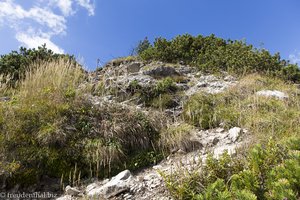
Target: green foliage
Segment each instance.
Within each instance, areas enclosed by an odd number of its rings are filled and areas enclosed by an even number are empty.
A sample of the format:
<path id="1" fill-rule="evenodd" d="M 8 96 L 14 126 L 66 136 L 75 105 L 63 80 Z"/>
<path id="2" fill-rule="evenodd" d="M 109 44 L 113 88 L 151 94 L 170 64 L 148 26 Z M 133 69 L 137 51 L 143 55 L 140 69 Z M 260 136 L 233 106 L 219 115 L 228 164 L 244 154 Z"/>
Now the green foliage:
<path id="1" fill-rule="evenodd" d="M 20 47 L 19 51 L 13 51 L 10 53 L 5 55 L 1 55 L 0 60 L 0 75 L 9 76 L 9 85 L 15 87 L 16 82 L 21 79 L 24 78 L 24 74 L 28 69 L 29 71 L 29 66 L 33 66 L 31 64 L 39 61 L 47 61 L 63 59 L 76 63 L 74 56 L 67 55 L 63 54 L 57 54 L 55 53 L 51 50 L 46 48 L 45 44 L 35 49 L 36 48 L 30 49 L 28 49 L 24 47 Z"/>
<path id="2" fill-rule="evenodd" d="M 298 66 L 297 65 L 293 65 L 289 64 L 291 65 L 286 66 L 283 68 L 282 69 L 281 73 L 284 78 L 284 79 L 294 81 L 292 82 L 296 82 L 300 80 L 300 70 Z"/>
<path id="3" fill-rule="evenodd" d="M 42 174 L 56 178 L 64 177 L 64 181 L 68 181 L 69 173 L 76 171 L 76 176 L 89 177 L 87 176 L 100 177 L 113 175 L 132 163 L 138 163 L 135 168 L 153 163 L 155 159 L 160 159 L 158 153 L 153 150 L 157 144 L 159 137 L 159 131 L 161 123 L 156 122 L 161 118 L 155 115 L 150 116 L 136 110 L 131 110 L 120 105 L 110 105 L 94 106 L 77 89 L 82 82 L 84 77 L 81 67 L 74 68 L 66 62 L 59 63 L 51 61 L 43 64 L 35 70 L 27 71 L 25 79 L 21 81 L 18 89 L 12 97 L 13 101 L 0 102 L 0 161 L 1 173 L 8 174 L 7 187 L 14 187 L 16 183 L 23 187 L 37 183 Z M 145 154 L 136 160 L 142 150 Z M 72 178 L 70 184 L 76 180 Z M 75 165 L 78 170 L 73 170 Z"/>
<path id="4" fill-rule="evenodd" d="M 140 83 L 136 80 L 134 80 L 130 82 L 129 85 L 126 90 L 132 95 L 140 91 L 138 90 L 140 90 L 143 88 L 138 84 Z"/>
<path id="5" fill-rule="evenodd" d="M 246 74 L 255 72 L 279 77 L 289 81 L 298 82 L 300 81 L 298 65 L 287 65 L 286 61 L 280 59 L 279 53 L 272 55 L 267 50 L 254 48 L 252 45 L 248 45 L 243 41 L 233 40 L 226 40 L 219 38 L 214 35 L 206 36 L 192 36 L 188 34 L 180 35 L 170 40 L 163 38 L 157 38 L 154 42 L 153 46 L 149 47 L 138 55 L 144 60 L 159 60 L 164 62 L 173 63 L 183 62 L 198 67 L 201 71 L 212 72 L 227 71 L 243 75 Z"/>
<path id="6" fill-rule="evenodd" d="M 82 177 L 94 176 L 96 177 L 111 176 L 130 165 L 125 163 L 138 163 L 130 166 L 135 169 L 153 163 L 155 159 L 160 159 L 155 152 L 150 155 L 147 151 L 153 151 L 153 145 L 158 141 L 158 124 L 152 121 L 142 113 L 115 106 L 111 106 L 94 108 L 87 102 L 78 99 L 77 95 L 73 101 L 66 96 L 65 103 L 68 106 L 58 104 L 49 106 L 48 102 L 36 104 L 34 107 L 18 103 L 13 107 L 7 104 L 4 108 L 9 109 L 10 113 L 5 112 L 0 114 L 5 114 L 3 134 L 5 134 L 5 138 L 1 143 L 3 149 L 0 153 L 6 155 L 4 162 L 10 164 L 17 162 L 20 167 L 5 170 L 11 173 L 11 177 L 7 181 L 10 183 L 7 185 L 12 187 L 17 183 L 23 187 L 35 183 L 40 175 L 47 175 L 53 177 L 60 178 L 63 173 L 65 179 L 72 168 L 77 165 Z M 141 149 L 146 154 L 137 159 L 136 154 L 140 154 Z"/>
<path id="7" fill-rule="evenodd" d="M 215 104 L 214 100 L 213 95 L 209 94 L 198 94 L 189 99 L 189 101 L 185 104 L 184 108 L 184 112 L 183 114 L 185 121 L 186 121 L 193 125 L 206 129 L 210 127 L 214 126 L 215 122 L 214 121 L 214 112 Z"/>
<path id="8" fill-rule="evenodd" d="M 275 199 L 298 199 L 300 195 L 299 192 L 300 178 L 300 151 L 295 149 L 293 145 L 282 145 L 276 144 L 272 139 L 263 147 L 259 145 L 251 150 L 246 157 L 233 157 L 225 153 L 218 159 L 209 156 L 204 166 L 199 173 L 190 172 L 188 177 L 182 175 L 182 173 L 168 176 L 164 176 L 168 187 L 171 193 L 177 199 L 250 199 L 248 200 L 257 199 Z M 300 138 L 291 138 L 293 144 L 300 145 Z M 188 187 L 185 186 L 190 183 L 194 183 Z"/>
<path id="9" fill-rule="evenodd" d="M 172 78 L 168 77 L 160 81 L 155 85 L 154 90 L 154 92 L 153 90 L 155 96 L 159 96 L 161 94 L 167 93 L 171 93 L 177 90 L 177 88 Z"/>
<path id="10" fill-rule="evenodd" d="M 140 40 L 137 46 L 135 47 L 134 52 L 134 53 L 139 55 L 143 53 L 145 51 L 151 47 L 151 43 L 149 41 L 147 37 L 143 40 L 141 42 Z"/>
<path id="11" fill-rule="evenodd" d="M 137 80 L 132 81 L 127 88 L 127 91 L 132 95 L 136 95 L 140 97 L 141 101 L 140 103 L 144 103 L 147 106 L 151 106 L 155 108 L 168 108 L 173 107 L 177 104 L 174 100 L 173 96 L 177 91 L 178 89 L 173 79 L 169 77 L 168 77 L 159 81 L 154 85 L 153 86 L 143 87 L 139 84 Z"/>

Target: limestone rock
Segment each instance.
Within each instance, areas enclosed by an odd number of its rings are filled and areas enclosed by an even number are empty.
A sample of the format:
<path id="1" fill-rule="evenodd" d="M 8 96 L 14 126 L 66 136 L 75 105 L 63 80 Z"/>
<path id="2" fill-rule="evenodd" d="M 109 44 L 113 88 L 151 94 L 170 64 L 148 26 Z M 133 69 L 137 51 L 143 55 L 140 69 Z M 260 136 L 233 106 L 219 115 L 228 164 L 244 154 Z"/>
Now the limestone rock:
<path id="1" fill-rule="evenodd" d="M 227 79 L 225 80 L 219 77 L 217 77 L 213 75 L 201 75 L 198 79 L 197 77 L 197 73 L 195 77 L 191 74 L 189 75 L 192 75 L 190 83 L 191 82 L 195 84 L 187 90 L 186 91 L 186 95 L 190 96 L 200 91 L 205 91 L 205 92 L 213 94 L 222 92 L 229 87 L 234 85 L 236 82 L 234 78 L 235 77 L 227 77 Z"/>
<path id="2" fill-rule="evenodd" d="M 280 91 L 276 90 L 262 90 L 255 93 L 260 96 L 271 97 L 276 98 L 281 100 L 289 98 L 288 97 L 288 95 Z"/>
<path id="3" fill-rule="evenodd" d="M 141 67 L 141 63 L 137 62 L 132 62 L 134 63 L 130 63 L 127 67 L 127 71 L 129 74 L 132 73 L 136 73 L 140 71 Z"/>
<path id="4" fill-rule="evenodd" d="M 172 67 L 161 66 L 159 67 L 158 67 L 144 71 L 143 73 L 146 75 L 153 76 L 163 77 L 170 76 L 179 75 L 179 73 L 174 69 L 176 68 Z"/>
<path id="5" fill-rule="evenodd" d="M 219 128 L 216 129 L 217 134 L 218 133 L 220 133 L 224 132 L 224 128 L 219 127 Z"/>
<path id="6" fill-rule="evenodd" d="M 88 193 L 92 190 L 98 187 L 99 187 L 99 185 L 95 183 L 91 183 L 93 184 L 90 184 L 86 187 L 85 192 Z"/>
<path id="7" fill-rule="evenodd" d="M 66 185 L 65 191 L 67 195 L 76 196 L 80 193 L 82 192 L 80 191 L 79 190 L 68 185 L 67 187 Z"/>
<path id="8" fill-rule="evenodd" d="M 235 127 L 231 128 L 228 132 L 228 136 L 232 142 L 236 142 L 239 138 L 242 133 L 242 129 L 238 127 Z"/>
<path id="9" fill-rule="evenodd" d="M 132 176 L 129 170 L 126 170 L 119 173 L 119 174 L 114 177 L 108 182 L 102 186 L 98 187 L 96 187 L 88 192 L 87 193 L 88 196 L 92 198 L 103 197 L 106 199 L 110 198 L 128 190 L 129 190 L 129 181 Z"/>

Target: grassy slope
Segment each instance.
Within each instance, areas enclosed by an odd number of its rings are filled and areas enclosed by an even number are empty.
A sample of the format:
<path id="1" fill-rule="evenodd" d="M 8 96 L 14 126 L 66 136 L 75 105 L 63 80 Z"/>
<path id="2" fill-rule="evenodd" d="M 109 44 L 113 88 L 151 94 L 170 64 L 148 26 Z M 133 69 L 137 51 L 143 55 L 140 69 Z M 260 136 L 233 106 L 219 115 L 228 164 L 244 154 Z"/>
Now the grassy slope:
<path id="1" fill-rule="evenodd" d="M 249 130 L 250 138 L 252 144 L 249 149 L 234 156 L 230 156 L 225 153 L 219 160 L 209 156 L 205 167 L 199 172 L 197 166 L 192 172 L 188 172 L 182 169 L 170 176 L 164 175 L 168 188 L 175 199 L 286 199 L 295 199 L 299 198 L 300 174 L 300 132 L 299 128 L 300 118 L 300 110 L 299 103 L 300 101 L 299 90 L 295 85 L 286 83 L 278 78 L 272 78 L 255 74 L 242 78 L 236 86 L 221 94 L 212 95 L 200 93 L 192 96 L 185 106 L 184 114 L 184 118 L 187 123 L 204 128 L 212 128 L 218 126 L 221 122 L 228 128 L 235 126 L 246 128 Z M 289 95 L 288 99 L 283 100 L 258 96 L 256 92 L 263 89 L 276 90 L 282 91 Z"/>
<path id="2" fill-rule="evenodd" d="M 18 89 L 10 90 L 11 100 L 6 102 L 0 102 L 0 141 L 1 145 L 0 154 L 0 164 L 2 171 L 2 178 L 6 179 L 8 188 L 18 184 L 24 187 L 38 182 L 42 174 L 58 178 L 62 177 L 62 181 L 71 184 L 76 184 L 81 177 L 98 177 L 109 176 L 125 168 L 134 169 L 156 161 L 160 153 L 155 153 L 154 147 L 158 138 L 162 117 L 154 112 L 148 115 L 137 110 L 117 104 L 92 105 L 87 96 L 89 92 L 82 83 L 85 79 L 85 75 L 80 67 L 74 67 L 64 60 L 54 62 L 36 63 L 40 66 L 36 70 L 26 72 L 26 78 L 20 84 Z M 2 87 L 3 92 L 6 87 Z"/>

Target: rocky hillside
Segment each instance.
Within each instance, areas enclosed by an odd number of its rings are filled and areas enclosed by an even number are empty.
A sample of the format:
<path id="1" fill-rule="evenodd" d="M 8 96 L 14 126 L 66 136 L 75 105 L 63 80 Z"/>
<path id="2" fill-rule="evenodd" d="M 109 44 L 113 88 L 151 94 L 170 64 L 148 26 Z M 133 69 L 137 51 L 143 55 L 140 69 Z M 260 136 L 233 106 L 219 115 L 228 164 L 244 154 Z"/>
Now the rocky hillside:
<path id="1" fill-rule="evenodd" d="M 137 171 L 124 170 L 112 178 L 94 182 L 76 187 L 66 186 L 65 195 L 59 200 L 70 199 L 102 198 L 110 199 L 177 199 L 168 188 L 167 177 L 179 171 L 182 175 L 193 173 L 201 169 L 202 163 L 206 162 L 207 156 L 218 158 L 228 151 L 229 155 L 238 155 L 236 151 L 243 152 L 255 143 L 256 137 L 249 126 L 241 122 L 235 124 L 230 121 L 232 116 L 218 120 L 218 114 L 222 115 L 221 110 L 212 111 L 208 109 L 216 109 L 218 103 L 214 102 L 219 98 L 228 98 L 228 93 L 235 98 L 242 98 L 237 95 L 243 95 L 243 99 L 249 96 L 257 101 L 261 100 L 280 103 L 289 101 L 291 92 L 299 92 L 299 89 L 291 85 L 284 88 L 278 84 L 278 89 L 285 89 L 281 91 L 277 90 L 277 86 L 269 80 L 257 75 L 251 75 L 241 79 L 225 72 L 217 74 L 205 74 L 200 72 L 193 67 L 181 64 L 169 64 L 161 62 L 148 62 L 138 61 L 131 58 L 113 60 L 103 68 L 89 74 L 89 81 L 92 85 L 92 95 L 88 96 L 89 100 L 96 106 L 103 104 L 119 104 L 125 107 L 147 113 L 151 111 L 160 112 L 162 116 L 167 118 L 166 126 L 161 135 L 162 149 L 168 148 L 165 155 L 161 161 L 156 161 L 150 166 Z M 202 105 L 196 108 L 191 102 L 198 94 L 210 96 L 209 102 L 205 102 L 205 99 L 197 99 Z M 224 112 L 234 112 L 238 115 L 242 115 L 245 110 L 237 111 L 233 109 Z M 253 109 L 254 105 L 247 101 L 247 109 Z M 197 110 L 189 111 L 189 109 L 204 109 L 205 114 Z M 189 116 L 190 112 L 199 114 L 202 116 Z M 207 107 L 206 103 L 213 103 L 212 107 Z M 224 113 L 228 116 L 233 113 Z M 242 99 L 238 103 L 243 104 Z M 270 109 L 278 109 L 274 107 Z"/>
<path id="2" fill-rule="evenodd" d="M 45 60 L 31 63 L 27 66 L 27 61 L 22 64 L 21 76 L 9 78 L 9 63 L 19 63 L 8 56 L 0 59 L 0 67 L 5 66 L 4 74 L 0 75 L 0 189 L 9 193 L 45 191 L 58 194 L 60 200 L 69 199 L 293 199 L 299 198 L 300 184 L 300 148 L 300 91 L 298 83 L 300 71 L 296 65 L 290 65 L 279 57 L 264 50 L 258 50 L 239 41 L 228 41 L 212 36 L 207 37 L 184 35 L 168 41 L 162 38 L 157 39 L 153 45 L 147 43 L 147 48 L 140 48 L 139 55 L 116 59 L 93 72 L 86 72 L 70 57 L 55 57 L 50 53 Z"/>

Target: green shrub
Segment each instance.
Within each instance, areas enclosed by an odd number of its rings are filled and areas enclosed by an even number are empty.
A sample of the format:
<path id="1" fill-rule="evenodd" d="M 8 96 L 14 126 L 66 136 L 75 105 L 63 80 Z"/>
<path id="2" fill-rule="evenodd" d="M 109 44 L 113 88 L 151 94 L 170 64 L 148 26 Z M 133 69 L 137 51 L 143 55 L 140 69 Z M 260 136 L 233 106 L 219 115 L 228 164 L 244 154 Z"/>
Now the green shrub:
<path id="1" fill-rule="evenodd" d="M 134 54 L 140 55 L 141 54 L 146 50 L 150 48 L 151 47 L 151 43 L 149 41 L 147 37 L 143 40 L 141 41 L 139 41 L 139 42 L 137 46 L 136 46 L 134 50 Z"/>
<path id="2" fill-rule="evenodd" d="M 142 88 L 139 84 L 140 83 L 136 80 L 134 80 L 130 82 L 129 85 L 126 90 L 132 95 L 139 92 Z"/>
<path id="3" fill-rule="evenodd" d="M 283 79 L 289 80 L 293 82 L 296 82 L 300 80 L 300 70 L 298 66 L 296 65 L 289 65 L 284 67 L 283 67 L 280 75 L 281 75 L 285 78 Z"/>
<path id="4" fill-rule="evenodd" d="M 291 138 L 292 144 L 297 144 L 297 149 L 292 148 L 296 145 L 280 145 L 271 140 L 263 147 L 259 145 L 253 148 L 245 158 L 230 156 L 225 152 L 219 159 L 209 156 L 206 161 L 206 165 L 197 173 L 193 172 L 186 173 L 186 176 L 182 176 L 182 172 L 176 173 L 168 176 L 163 174 L 168 188 L 175 199 L 263 199 L 298 199 L 300 196 L 299 192 L 300 178 L 300 156 L 298 148 L 300 144 L 299 138 Z"/>
<path id="5" fill-rule="evenodd" d="M 128 163 L 128 165 L 126 162 L 126 169 L 132 170 L 139 169 L 143 167 L 149 166 L 149 164 L 154 165 L 156 164 L 163 159 L 163 156 L 161 152 L 151 151 L 142 151 L 131 157 L 131 158 Z"/>
<path id="6" fill-rule="evenodd" d="M 135 80 L 131 82 L 127 88 L 127 91 L 132 95 L 136 95 L 140 97 L 141 101 L 140 103 L 144 103 L 147 106 L 151 106 L 157 108 L 168 108 L 173 107 L 177 105 L 173 98 L 173 96 L 177 91 L 178 89 L 175 83 L 172 78 L 168 77 L 157 82 L 155 85 L 143 87 L 139 85 L 138 81 Z"/>
<path id="7" fill-rule="evenodd" d="M 167 93 L 171 93 L 176 91 L 177 89 L 177 88 L 172 78 L 168 77 L 160 81 L 155 85 L 154 90 L 154 95 L 157 96 L 161 94 Z"/>
<path id="8" fill-rule="evenodd" d="M 271 55 L 270 52 L 264 49 L 257 49 L 243 41 L 238 41 L 226 40 L 219 38 L 214 35 L 206 36 L 192 36 L 188 34 L 180 35 L 170 40 L 163 38 L 156 38 L 153 45 L 143 51 L 138 55 L 144 60 L 157 60 L 169 63 L 174 63 L 183 62 L 197 67 L 201 70 L 207 72 L 214 72 L 227 71 L 238 74 L 243 75 L 251 73 L 255 73 L 267 74 L 273 76 L 277 76 L 286 80 L 296 82 L 300 81 L 298 65 L 289 65 L 285 60 L 281 60 L 279 53 Z"/>

